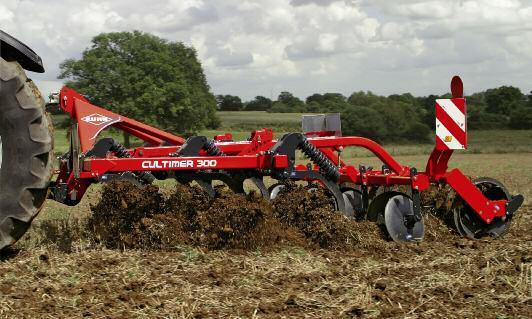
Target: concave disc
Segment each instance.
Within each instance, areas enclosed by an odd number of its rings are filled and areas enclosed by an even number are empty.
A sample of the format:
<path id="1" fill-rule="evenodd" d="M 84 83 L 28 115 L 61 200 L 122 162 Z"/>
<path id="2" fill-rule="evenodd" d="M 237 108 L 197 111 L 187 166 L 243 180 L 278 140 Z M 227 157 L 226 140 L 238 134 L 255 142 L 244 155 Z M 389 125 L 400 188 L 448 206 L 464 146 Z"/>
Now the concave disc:
<path id="1" fill-rule="evenodd" d="M 362 219 L 364 214 L 363 210 L 362 197 L 362 193 L 355 189 L 350 188 L 342 189 L 342 193 L 345 204 L 345 214 L 349 217 L 357 218 L 358 219 Z"/>
<path id="2" fill-rule="evenodd" d="M 413 202 L 408 196 L 400 194 L 390 198 L 385 207 L 384 216 L 386 229 L 393 240 L 397 242 L 411 241 L 415 240 L 418 241 L 423 239 L 424 233 L 424 227 L 423 220 L 416 222 L 410 232 L 410 234 L 405 224 L 406 216 L 413 214 Z"/>

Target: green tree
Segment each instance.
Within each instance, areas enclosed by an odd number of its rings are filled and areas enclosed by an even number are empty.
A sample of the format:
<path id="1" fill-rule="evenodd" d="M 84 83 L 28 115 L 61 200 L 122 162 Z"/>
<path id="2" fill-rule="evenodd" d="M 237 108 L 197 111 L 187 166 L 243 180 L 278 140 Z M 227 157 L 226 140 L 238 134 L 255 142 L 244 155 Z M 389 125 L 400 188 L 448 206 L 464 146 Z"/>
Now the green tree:
<path id="1" fill-rule="evenodd" d="M 307 102 L 306 105 L 307 112 L 314 113 L 326 112 L 321 104 L 315 101 L 309 101 L 311 102 Z"/>
<path id="2" fill-rule="evenodd" d="M 513 110 L 510 116 L 509 125 L 510 128 L 515 129 L 528 129 L 528 130 L 532 129 L 532 110 L 528 107 L 522 106 Z"/>
<path id="3" fill-rule="evenodd" d="M 517 108 L 524 104 L 525 100 L 525 97 L 520 90 L 521 89 L 511 86 L 503 86 L 493 89 L 488 89 L 485 93 L 486 111 L 490 113 L 500 114 L 505 115 L 510 115 L 513 109 Z"/>
<path id="4" fill-rule="evenodd" d="M 272 100 L 263 96 L 257 96 L 252 100 L 246 103 L 245 108 L 246 111 L 265 111 L 269 110 L 272 106 Z"/>
<path id="5" fill-rule="evenodd" d="M 387 98 L 385 97 L 376 95 L 369 91 L 367 92 L 359 91 L 351 94 L 347 100 L 349 104 L 356 106 L 369 106 L 379 101 L 382 102 L 386 102 Z"/>
<path id="6" fill-rule="evenodd" d="M 485 92 L 477 92 L 479 93 L 475 93 L 468 96 L 466 96 L 467 101 L 467 105 L 474 105 L 479 106 L 485 108 L 486 106 L 486 101 Z"/>
<path id="7" fill-rule="evenodd" d="M 387 127 L 383 125 L 384 119 L 381 114 L 377 111 L 368 107 L 362 106 L 353 106 L 346 110 L 342 115 L 342 130 L 345 135 L 349 135 L 360 136 L 372 139 L 381 142 L 385 140 L 388 133 Z"/>
<path id="8" fill-rule="evenodd" d="M 508 118 L 499 114 L 492 113 L 486 112 L 485 108 L 487 107 L 475 104 L 470 104 L 468 100 L 467 109 L 467 126 L 469 130 L 480 130 L 499 129 L 503 129 L 508 127 Z"/>
<path id="9" fill-rule="evenodd" d="M 291 113 L 304 112 L 306 111 L 306 107 L 305 103 L 291 93 L 286 91 L 284 91 L 279 94 L 277 101 L 274 102 L 270 111 L 271 112 Z"/>
<path id="10" fill-rule="evenodd" d="M 397 94 L 389 95 L 388 98 L 389 99 L 394 101 L 401 102 L 408 104 L 416 104 L 417 102 L 415 97 L 410 93 L 406 93 L 402 94 Z"/>
<path id="11" fill-rule="evenodd" d="M 339 93 L 330 93 L 320 94 L 316 93 L 306 98 L 306 102 L 308 111 L 315 112 L 340 112 L 348 106 L 346 97 Z"/>
<path id="12" fill-rule="evenodd" d="M 390 100 L 376 103 L 371 107 L 380 113 L 383 119 L 381 124 L 387 128 L 387 134 L 384 138 L 388 141 L 408 140 L 414 135 L 409 131 L 411 127 L 417 127 L 413 124 L 421 123 L 417 112 L 415 106 L 401 102 Z"/>
<path id="13" fill-rule="evenodd" d="M 431 130 L 428 126 L 422 123 L 418 122 L 412 122 L 407 128 L 404 133 L 402 137 L 403 137 L 409 141 L 424 142 L 429 142 L 429 138 Z"/>
<path id="14" fill-rule="evenodd" d="M 216 97 L 218 109 L 221 111 L 238 111 L 242 110 L 244 106 L 242 102 L 240 97 L 231 95 L 217 95 Z"/>
<path id="15" fill-rule="evenodd" d="M 84 51 L 80 60 L 68 59 L 61 63 L 59 78 L 67 80 L 66 84 L 88 97 L 91 102 L 118 113 L 175 133 L 190 133 L 203 128 L 214 128 L 220 124 L 216 116 L 216 100 L 210 90 L 195 50 L 179 42 L 171 42 L 147 33 L 136 31 L 126 32 L 101 33 L 92 39 L 90 47 Z"/>
<path id="16" fill-rule="evenodd" d="M 400 95 L 392 95 L 388 97 L 379 96 L 372 93 L 359 91 L 352 94 L 348 99 L 349 106 L 342 119 L 353 116 L 353 118 L 342 124 L 347 130 L 346 132 L 352 131 L 365 136 L 373 138 L 379 141 L 427 141 L 430 130 L 429 125 L 434 122 L 434 118 L 430 118 L 430 122 L 425 122 L 428 112 L 425 105 L 430 103 L 432 111 L 434 108 L 434 100 L 429 102 L 427 98 L 420 99 L 415 97 L 408 93 Z"/>
<path id="17" fill-rule="evenodd" d="M 416 103 L 420 106 L 423 111 L 421 113 L 421 121 L 427 125 L 432 129 L 435 129 L 435 103 L 436 99 L 441 98 L 436 95 L 428 95 L 430 96 L 420 97 L 416 98 L 417 102 Z"/>

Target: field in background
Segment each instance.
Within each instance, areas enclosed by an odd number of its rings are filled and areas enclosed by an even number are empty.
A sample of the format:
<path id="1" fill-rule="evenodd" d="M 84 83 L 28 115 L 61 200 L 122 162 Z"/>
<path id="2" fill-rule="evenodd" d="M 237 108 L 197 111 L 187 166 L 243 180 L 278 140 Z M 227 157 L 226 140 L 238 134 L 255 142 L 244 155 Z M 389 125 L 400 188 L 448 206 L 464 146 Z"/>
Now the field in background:
<path id="1" fill-rule="evenodd" d="M 272 128 L 278 138 L 284 133 L 301 131 L 301 119 L 302 113 L 269 113 L 261 111 L 240 112 L 218 112 L 221 122 L 221 127 L 217 130 L 205 130 L 197 133 L 210 137 L 228 132 L 233 134 L 234 140 L 244 140 L 248 139 L 252 131 L 263 128 Z M 532 152 L 532 130 L 483 130 L 483 131 L 469 131 L 469 148 L 467 153 L 513 153 Z M 429 154 L 433 147 L 433 143 L 421 144 L 385 144 L 385 148 L 393 155 L 408 155 Z M 57 154 L 66 152 L 68 148 L 67 130 L 63 129 L 56 129 L 55 148 Z M 364 150 L 351 148 L 346 150 L 345 157 L 373 156 Z M 106 131 L 101 136 L 111 136 L 119 141 L 123 141 L 122 135 L 115 131 Z M 54 116 L 54 123 L 63 122 L 67 119 L 65 115 Z"/>

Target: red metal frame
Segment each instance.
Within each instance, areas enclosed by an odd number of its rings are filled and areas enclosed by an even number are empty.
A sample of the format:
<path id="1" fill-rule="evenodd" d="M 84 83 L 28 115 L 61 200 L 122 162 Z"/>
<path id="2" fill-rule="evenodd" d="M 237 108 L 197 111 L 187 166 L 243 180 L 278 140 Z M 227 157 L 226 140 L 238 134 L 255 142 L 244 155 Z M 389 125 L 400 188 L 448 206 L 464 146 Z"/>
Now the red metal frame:
<path id="1" fill-rule="evenodd" d="M 105 129 L 111 126 L 126 132 L 148 143 L 153 146 L 161 146 L 165 143 L 178 146 L 184 144 L 185 140 L 182 138 L 139 122 L 117 114 L 91 104 L 81 95 L 75 91 L 67 87 L 63 87 L 60 92 L 60 107 L 66 112 L 70 114 L 71 118 L 76 120 L 78 127 L 77 135 L 79 136 L 80 144 L 80 151 L 84 153 L 90 150 L 96 141 L 99 134 Z M 105 121 L 90 121 L 90 117 L 98 119 L 105 118 Z"/>
<path id="2" fill-rule="evenodd" d="M 109 111 L 91 104 L 82 96 L 70 88 L 64 87 L 60 92 L 61 108 L 70 115 L 77 128 L 77 133 L 75 137 L 79 138 L 79 172 L 69 170 L 65 162 L 61 164 L 56 183 L 67 185 L 69 198 L 73 201 L 79 201 L 89 186 L 105 174 L 132 171 L 172 171 L 235 170 L 252 169 L 264 171 L 287 168 L 289 165 L 287 156 L 273 154 L 269 152 L 276 143 L 272 130 L 265 129 L 252 132 L 249 141 L 233 141 L 229 133 L 215 137 L 216 145 L 225 156 L 208 156 L 202 151 L 197 157 L 174 157 L 170 155 L 177 152 L 186 141 L 179 137 Z M 352 183 L 362 185 L 380 185 L 384 186 L 409 185 L 420 192 L 429 187 L 430 183 L 447 183 L 470 205 L 488 225 L 495 217 L 505 215 L 506 200 L 490 201 L 457 169 L 447 172 L 448 163 L 453 151 L 434 149 L 428 160 L 425 172 L 420 172 L 411 176 L 411 168 L 400 164 L 380 145 L 373 141 L 362 137 L 323 136 L 324 134 L 314 134 L 319 137 L 309 137 L 308 140 L 338 167 L 341 175 L 338 183 Z M 146 142 L 149 146 L 138 147 L 130 150 L 131 158 L 118 158 L 109 154 L 106 158 L 83 157 L 94 145 L 100 133 L 111 126 L 126 132 Z M 362 173 L 354 166 L 339 160 L 338 152 L 347 147 L 361 147 L 369 150 L 387 166 L 387 170 L 370 170 Z M 452 89 L 454 97 L 462 97 L 462 85 L 453 79 Z M 295 169 L 300 172 L 308 170 L 306 165 L 297 165 Z"/>

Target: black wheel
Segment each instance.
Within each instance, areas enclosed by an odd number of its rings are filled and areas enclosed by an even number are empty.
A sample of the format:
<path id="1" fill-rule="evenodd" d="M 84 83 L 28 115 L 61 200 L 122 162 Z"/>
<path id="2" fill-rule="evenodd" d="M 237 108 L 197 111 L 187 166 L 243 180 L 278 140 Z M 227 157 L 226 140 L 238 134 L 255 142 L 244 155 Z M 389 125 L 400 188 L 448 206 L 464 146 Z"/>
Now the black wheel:
<path id="1" fill-rule="evenodd" d="M 0 203 L 0 249 L 10 245 L 17 241 L 26 231 L 41 209 L 48 193 L 48 189 L 53 167 L 53 147 L 52 128 L 45 111 L 44 101 L 39 91 L 32 81 L 26 77 L 25 72 L 17 62 L 8 62 L 0 57 Z"/>
<path id="2" fill-rule="evenodd" d="M 503 218 L 499 217 L 495 218 L 490 224 L 486 224 L 461 198 L 457 197 L 453 205 L 453 219 L 455 230 L 461 235 L 473 239 L 478 239 L 485 236 L 498 237 L 504 236 L 508 231 L 511 224 L 512 215 Z M 511 197 L 504 185 L 495 179 L 483 177 L 472 181 L 489 200 L 509 200 Z"/>

